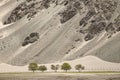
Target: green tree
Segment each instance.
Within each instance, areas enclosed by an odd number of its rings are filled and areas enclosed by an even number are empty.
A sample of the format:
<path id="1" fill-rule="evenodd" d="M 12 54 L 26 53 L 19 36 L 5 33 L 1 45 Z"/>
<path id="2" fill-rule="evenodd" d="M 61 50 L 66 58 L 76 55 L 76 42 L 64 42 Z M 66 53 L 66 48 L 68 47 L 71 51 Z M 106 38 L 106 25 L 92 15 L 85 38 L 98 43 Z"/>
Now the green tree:
<path id="1" fill-rule="evenodd" d="M 84 70 L 85 70 L 85 67 L 83 65 L 81 69 Z"/>
<path id="2" fill-rule="evenodd" d="M 59 65 L 51 65 L 51 69 L 55 71 L 56 73 L 59 68 Z"/>
<path id="3" fill-rule="evenodd" d="M 84 66 L 83 66 L 80 64 L 79 64 L 75 66 L 75 69 L 79 71 L 80 72 L 82 70 L 84 70 Z"/>
<path id="4" fill-rule="evenodd" d="M 71 70 L 71 67 L 69 63 L 63 63 L 61 67 L 61 69 L 66 71 L 67 72 L 69 70 Z"/>
<path id="5" fill-rule="evenodd" d="M 47 67 L 43 65 L 41 66 L 39 66 L 39 70 L 43 72 L 47 70 Z"/>
<path id="6" fill-rule="evenodd" d="M 28 67 L 30 71 L 34 71 L 33 72 L 37 70 L 38 70 L 38 66 L 37 63 L 30 63 Z"/>

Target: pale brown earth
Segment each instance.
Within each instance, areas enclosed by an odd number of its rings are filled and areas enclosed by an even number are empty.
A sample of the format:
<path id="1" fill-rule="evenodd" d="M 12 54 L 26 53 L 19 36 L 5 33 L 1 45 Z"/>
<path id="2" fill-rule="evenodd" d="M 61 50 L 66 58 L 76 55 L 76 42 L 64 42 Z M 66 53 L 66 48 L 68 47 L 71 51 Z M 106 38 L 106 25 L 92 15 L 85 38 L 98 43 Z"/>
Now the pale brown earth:
<path id="1" fill-rule="evenodd" d="M 32 62 L 35 62 L 39 64 L 52 63 L 57 62 L 64 61 L 68 60 L 69 61 L 81 58 L 82 57 L 90 55 L 95 56 L 105 61 L 111 62 L 114 63 L 120 63 L 120 13 L 120 0 L 29 0 L 2 0 L 2 2 L 0 8 L 0 63 L 8 63 L 6 64 L 21 66 L 26 65 Z M 33 43 L 31 43 L 25 46 L 21 46 L 25 41 L 26 37 L 32 33 L 32 32 L 36 32 L 39 33 L 39 39 Z"/>
<path id="2" fill-rule="evenodd" d="M 15 74 L 11 74 L 7 73 L 9 74 L 0 74 L 0 80 L 120 80 L 120 74 L 80 74 L 72 73 L 74 74 L 68 73 L 59 73 L 61 74 L 57 73 L 28 73 L 18 74 L 20 73 L 17 74 L 13 73 Z"/>

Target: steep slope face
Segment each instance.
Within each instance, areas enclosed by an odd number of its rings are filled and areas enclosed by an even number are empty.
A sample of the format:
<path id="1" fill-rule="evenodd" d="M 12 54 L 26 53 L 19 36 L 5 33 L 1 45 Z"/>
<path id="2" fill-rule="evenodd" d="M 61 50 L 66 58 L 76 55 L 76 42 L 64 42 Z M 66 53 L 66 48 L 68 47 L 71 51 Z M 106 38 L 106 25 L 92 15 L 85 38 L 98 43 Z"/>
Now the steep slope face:
<path id="1" fill-rule="evenodd" d="M 8 2 L 10 0 L 1 0 L 0 2 L 0 6 L 1 6 Z"/>
<path id="2" fill-rule="evenodd" d="M 1 14 L 0 19 L 0 23 L 2 23 L 0 26 L 1 27 L 0 32 L 0 61 L 3 62 L 15 65 L 24 65 L 31 62 L 46 63 L 47 63 L 66 60 L 72 60 L 81 57 L 89 55 L 93 55 L 107 61 L 120 63 L 119 43 L 120 20 L 120 11 L 119 13 L 120 5 L 120 0 L 60 0 L 62 1 L 56 0 L 24 0 L 20 1 L 14 0 L 12 1 L 7 1 L 9 2 L 0 7 L 0 11 L 5 13 L 0 13 Z M 31 35 L 31 33 L 37 33 L 38 38 L 35 34 Z"/>

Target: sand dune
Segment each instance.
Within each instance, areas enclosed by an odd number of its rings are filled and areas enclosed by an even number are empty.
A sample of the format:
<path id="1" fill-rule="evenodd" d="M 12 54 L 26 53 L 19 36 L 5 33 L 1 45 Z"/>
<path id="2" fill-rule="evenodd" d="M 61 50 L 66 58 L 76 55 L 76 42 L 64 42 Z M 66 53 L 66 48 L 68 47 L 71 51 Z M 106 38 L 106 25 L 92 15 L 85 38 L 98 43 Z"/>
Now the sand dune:
<path id="1" fill-rule="evenodd" d="M 46 65 L 48 69 L 48 73 L 49 71 L 52 72 L 52 70 L 50 68 L 52 64 L 57 64 L 61 65 L 65 62 L 69 63 L 72 67 L 71 71 L 76 71 L 74 68 L 74 66 L 78 64 L 83 64 L 81 65 L 85 66 L 85 70 L 83 71 L 120 71 L 120 64 L 108 62 L 102 60 L 96 57 L 92 56 L 88 56 L 78 59 L 70 61 L 60 61 L 55 63 L 45 64 L 38 64 L 41 65 Z M 0 65 L 0 73 L 9 72 L 29 72 L 28 67 L 28 65 L 24 66 L 13 66 L 8 64 L 2 63 Z M 63 70 L 59 70 L 60 72 Z"/>

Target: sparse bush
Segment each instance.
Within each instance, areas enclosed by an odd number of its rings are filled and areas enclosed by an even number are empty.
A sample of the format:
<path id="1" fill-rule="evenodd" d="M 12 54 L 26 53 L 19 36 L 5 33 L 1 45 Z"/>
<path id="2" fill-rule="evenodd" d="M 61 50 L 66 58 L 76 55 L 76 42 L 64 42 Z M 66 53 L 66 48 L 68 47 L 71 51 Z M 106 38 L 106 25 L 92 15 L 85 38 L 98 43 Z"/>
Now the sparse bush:
<path id="1" fill-rule="evenodd" d="M 56 73 L 59 68 L 59 65 L 51 65 L 51 69 L 55 71 Z"/>
<path id="2" fill-rule="evenodd" d="M 80 72 L 82 70 L 84 70 L 84 66 L 83 66 L 80 64 L 79 64 L 75 66 L 75 69 L 79 71 Z"/>

